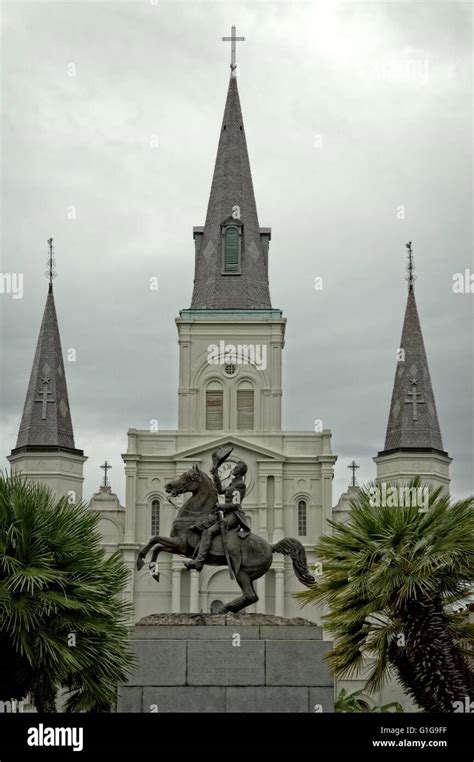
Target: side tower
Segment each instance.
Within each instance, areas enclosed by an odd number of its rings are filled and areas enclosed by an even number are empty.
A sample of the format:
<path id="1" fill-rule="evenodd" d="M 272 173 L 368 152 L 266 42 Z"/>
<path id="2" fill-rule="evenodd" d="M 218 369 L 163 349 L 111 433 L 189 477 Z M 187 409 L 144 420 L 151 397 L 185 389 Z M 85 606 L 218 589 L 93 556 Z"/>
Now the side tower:
<path id="1" fill-rule="evenodd" d="M 58 496 L 70 496 L 73 500 L 82 499 L 83 479 L 83 465 L 86 459 L 82 450 L 76 449 L 75 445 L 61 345 L 53 291 L 54 266 L 52 238 L 48 240 L 49 250 L 47 275 L 49 280 L 48 292 L 16 444 L 9 457 L 12 474 L 21 472 L 33 481 L 44 483 Z"/>
<path id="2" fill-rule="evenodd" d="M 414 269 L 411 242 L 406 245 L 408 250 L 408 296 L 395 376 L 384 448 L 374 459 L 377 467 L 377 481 L 382 482 L 400 483 L 409 481 L 417 475 L 427 484 L 436 487 L 442 486 L 447 492 L 449 488 L 449 465 L 452 460 L 444 450 L 419 317 L 416 304 L 414 288 Z"/>

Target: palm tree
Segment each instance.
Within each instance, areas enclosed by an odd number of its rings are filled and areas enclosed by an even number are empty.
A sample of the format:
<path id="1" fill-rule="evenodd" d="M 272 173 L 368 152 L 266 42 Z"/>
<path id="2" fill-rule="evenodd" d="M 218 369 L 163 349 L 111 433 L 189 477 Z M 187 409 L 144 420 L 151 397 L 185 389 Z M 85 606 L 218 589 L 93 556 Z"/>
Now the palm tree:
<path id="1" fill-rule="evenodd" d="M 344 523 L 332 522 L 333 534 L 322 537 L 314 551 L 323 564 L 323 575 L 313 587 L 296 595 L 305 603 L 326 603 L 330 611 L 324 618 L 329 631 L 335 636 L 336 644 L 327 658 L 337 678 L 351 678 L 370 663 L 366 688 L 370 691 L 379 689 L 392 669 L 408 693 L 423 710 L 434 712 L 452 712 L 456 702 L 469 695 L 471 675 L 468 666 L 468 655 L 474 641 L 474 625 L 467 623 L 467 615 L 454 610 L 465 603 L 471 593 L 474 579 L 474 505 L 471 498 L 451 504 L 440 488 L 431 492 L 426 513 L 415 507 L 377 507 L 373 498 L 374 485 L 368 484 L 351 504 L 348 521 Z M 410 483 L 410 489 L 420 487 L 420 479 Z"/>
<path id="2" fill-rule="evenodd" d="M 131 608 L 121 597 L 128 573 L 118 553 L 107 557 L 100 545 L 100 536 L 96 528 L 98 517 L 83 503 L 69 503 L 66 498 L 56 499 L 47 488 L 16 477 L 0 476 L 0 614 L 2 651 L 9 664 L 8 679 L 1 684 L 2 701 L 29 692 L 38 711 L 55 711 L 57 690 L 62 687 L 69 691 L 65 711 L 108 711 L 115 701 L 117 684 L 125 680 L 132 661 L 128 651 L 127 622 Z"/>

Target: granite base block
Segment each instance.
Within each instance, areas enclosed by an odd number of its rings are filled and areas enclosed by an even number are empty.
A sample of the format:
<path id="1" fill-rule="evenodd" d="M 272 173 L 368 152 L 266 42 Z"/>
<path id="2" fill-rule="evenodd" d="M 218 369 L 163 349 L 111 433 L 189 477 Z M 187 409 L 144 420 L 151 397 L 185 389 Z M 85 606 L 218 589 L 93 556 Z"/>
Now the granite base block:
<path id="1" fill-rule="evenodd" d="M 240 617 L 225 615 L 153 615 L 132 628 L 130 636 L 131 647 L 137 658 L 137 664 L 127 683 L 119 687 L 117 712 L 224 712 L 235 713 L 254 712 L 332 712 L 334 708 L 334 685 L 324 658 L 332 644 L 321 639 L 321 629 L 312 623 L 299 619 L 292 620 L 255 614 Z"/>

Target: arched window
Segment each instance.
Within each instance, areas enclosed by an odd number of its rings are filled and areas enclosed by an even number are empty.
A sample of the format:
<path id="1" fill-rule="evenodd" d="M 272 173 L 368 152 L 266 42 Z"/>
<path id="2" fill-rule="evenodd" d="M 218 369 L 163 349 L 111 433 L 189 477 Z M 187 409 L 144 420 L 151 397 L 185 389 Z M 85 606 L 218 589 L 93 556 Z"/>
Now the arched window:
<path id="1" fill-rule="evenodd" d="M 237 390 L 237 430 L 254 430 L 254 391 L 251 383 L 243 381 Z"/>
<path id="2" fill-rule="evenodd" d="M 297 513 L 298 525 L 298 536 L 307 536 L 307 504 L 305 500 L 299 500 L 298 503 Z"/>
<path id="3" fill-rule="evenodd" d="M 215 614 L 215 613 L 219 613 L 222 609 L 223 603 L 220 599 L 216 599 L 212 601 L 210 608 L 210 613 Z"/>
<path id="4" fill-rule="evenodd" d="M 158 535 L 160 527 L 160 501 L 157 499 L 153 499 L 151 506 L 151 535 Z"/>
<path id="5" fill-rule="evenodd" d="M 238 274 L 240 271 L 240 254 L 239 250 L 240 246 L 239 237 L 239 229 L 233 225 L 226 227 L 224 235 L 223 271 L 223 272 L 230 274 Z"/>

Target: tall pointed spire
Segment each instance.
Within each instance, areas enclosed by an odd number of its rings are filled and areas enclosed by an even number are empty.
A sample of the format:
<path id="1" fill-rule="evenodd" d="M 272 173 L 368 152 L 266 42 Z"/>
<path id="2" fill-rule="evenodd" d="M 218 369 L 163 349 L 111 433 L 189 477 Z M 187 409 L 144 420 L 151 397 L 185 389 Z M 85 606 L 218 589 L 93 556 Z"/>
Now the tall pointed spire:
<path id="1" fill-rule="evenodd" d="M 204 228 L 195 228 L 196 255 L 194 287 L 191 308 L 208 309 L 270 309 L 271 305 L 268 281 L 267 255 L 270 232 L 268 228 L 261 229 L 259 225 L 236 76 L 232 67 L 205 223 Z M 234 226 L 238 240 L 237 264 L 232 272 L 226 272 L 224 266 L 225 233 L 228 226 Z"/>
<path id="2" fill-rule="evenodd" d="M 49 250 L 46 273 L 49 283 L 45 307 L 32 368 L 15 450 L 13 454 L 22 449 L 65 449 L 69 451 L 82 452 L 75 450 L 74 438 L 60 338 L 53 291 L 53 280 L 55 276 L 52 239 L 48 239 Z"/>
<path id="3" fill-rule="evenodd" d="M 415 299 L 414 282 L 415 281 L 413 256 L 411 242 L 406 245 L 408 250 L 407 278 L 408 282 L 408 295 L 391 403 L 385 441 L 384 452 L 396 450 L 436 450 L 443 453 L 443 446 L 421 327 Z"/>

